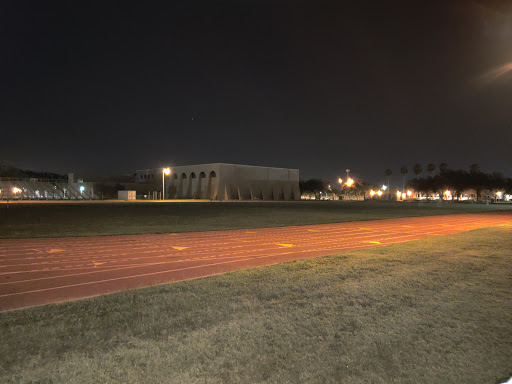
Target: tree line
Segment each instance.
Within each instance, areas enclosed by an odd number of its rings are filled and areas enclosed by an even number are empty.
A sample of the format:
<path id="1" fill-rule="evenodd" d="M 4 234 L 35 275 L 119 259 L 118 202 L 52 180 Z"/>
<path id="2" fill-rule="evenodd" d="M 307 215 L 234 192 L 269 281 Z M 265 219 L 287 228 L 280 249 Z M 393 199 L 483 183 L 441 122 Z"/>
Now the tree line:
<path id="1" fill-rule="evenodd" d="M 29 170 L 17 168 L 13 166 L 0 164 L 0 177 L 11 178 L 32 178 L 51 179 L 55 180 L 66 179 L 68 175 L 63 175 L 51 172 L 44 171 L 40 172 Z"/>
<path id="2" fill-rule="evenodd" d="M 409 168 L 405 165 L 400 168 L 400 173 L 403 178 L 402 186 L 402 191 L 409 188 L 426 195 L 435 194 L 442 196 L 448 189 L 454 199 L 458 198 L 462 193 L 471 189 L 475 190 L 477 201 L 485 191 L 492 194 L 499 191 L 505 194 L 512 194 L 512 178 L 507 178 L 500 172 L 487 173 L 482 171 L 477 163 L 471 164 L 468 171 L 462 169 L 454 170 L 450 169 L 447 163 L 441 163 L 437 165 L 430 163 L 424 167 L 417 163 L 411 167 L 414 178 L 407 179 Z M 332 193 L 350 195 L 365 195 L 371 188 L 380 189 L 377 185 L 371 184 L 361 180 L 356 180 L 353 187 L 340 186 L 337 182 L 332 182 L 315 178 L 307 180 L 300 180 L 299 185 L 301 193 L 313 193 L 319 198 L 321 193 Z M 388 168 L 383 172 L 388 182 L 393 173 L 392 169 Z M 393 194 L 394 188 L 390 187 L 385 193 L 386 198 Z M 424 170 L 428 173 L 426 177 L 420 177 Z"/>
<path id="3" fill-rule="evenodd" d="M 463 192 L 471 189 L 475 190 L 477 201 L 484 192 L 501 192 L 505 194 L 512 194 L 512 178 L 506 178 L 501 172 L 495 172 L 487 173 L 482 171 L 477 163 L 471 164 L 468 171 L 462 169 L 454 170 L 450 169 L 446 163 L 442 163 L 437 167 L 431 163 L 426 168 L 429 176 L 420 178 L 419 175 L 423 172 L 423 168 L 421 164 L 415 164 L 412 168 L 415 178 L 406 181 L 408 170 L 407 166 L 402 166 L 400 172 L 403 177 L 403 187 L 409 187 L 420 193 L 428 195 L 434 193 L 438 193 L 441 197 L 445 191 L 449 191 L 454 199 L 459 197 Z M 385 176 L 389 178 L 392 174 L 392 170 L 388 168 L 384 171 Z"/>

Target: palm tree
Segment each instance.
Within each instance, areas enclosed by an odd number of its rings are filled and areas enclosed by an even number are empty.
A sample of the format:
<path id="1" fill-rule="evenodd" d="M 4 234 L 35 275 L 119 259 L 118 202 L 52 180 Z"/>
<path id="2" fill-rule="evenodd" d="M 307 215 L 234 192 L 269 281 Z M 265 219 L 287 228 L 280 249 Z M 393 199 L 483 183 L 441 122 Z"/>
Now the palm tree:
<path id="1" fill-rule="evenodd" d="M 448 169 L 448 164 L 444 162 L 439 165 L 439 172 L 440 174 L 445 173 Z"/>
<path id="2" fill-rule="evenodd" d="M 407 166 L 402 166 L 400 170 L 400 171 L 403 176 L 403 185 L 402 194 L 405 188 L 405 178 L 408 173 L 408 169 Z"/>
<path id="3" fill-rule="evenodd" d="M 419 181 L 419 175 L 422 173 L 423 169 L 422 165 L 418 163 L 415 163 L 413 167 L 413 171 L 416 177 L 417 185 L 418 186 L 419 186 L 420 185 L 418 181 Z M 421 194 L 422 192 L 420 188 L 418 187 L 418 192 L 420 193 L 420 201 L 421 199 Z"/>
<path id="4" fill-rule="evenodd" d="M 413 166 L 413 171 L 416 176 L 417 179 L 419 179 L 419 175 L 422 173 L 423 169 L 421 164 L 417 163 Z"/>
<path id="5" fill-rule="evenodd" d="M 429 174 L 429 176 L 433 176 L 433 172 L 434 173 L 436 169 L 436 165 L 432 163 L 429 163 L 427 166 L 427 171 Z"/>
<path id="6" fill-rule="evenodd" d="M 388 196 L 390 193 L 389 188 L 389 184 L 390 176 L 392 176 L 392 170 L 390 168 L 386 168 L 388 169 L 385 169 L 385 175 L 387 178 L 388 184 L 387 182 L 387 186 Z"/>

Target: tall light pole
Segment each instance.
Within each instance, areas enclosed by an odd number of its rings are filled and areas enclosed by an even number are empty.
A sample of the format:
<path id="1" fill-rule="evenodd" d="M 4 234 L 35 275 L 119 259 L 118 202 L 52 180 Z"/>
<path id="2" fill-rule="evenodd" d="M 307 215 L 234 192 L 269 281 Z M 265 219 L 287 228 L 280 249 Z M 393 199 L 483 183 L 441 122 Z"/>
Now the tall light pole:
<path id="1" fill-rule="evenodd" d="M 346 169 L 347 177 L 347 181 L 349 178 L 350 169 Z"/>
<path id="2" fill-rule="evenodd" d="M 165 176 L 171 174 L 171 170 L 169 167 L 162 169 L 162 186 L 163 184 L 162 193 L 162 200 L 166 199 L 165 198 Z"/>

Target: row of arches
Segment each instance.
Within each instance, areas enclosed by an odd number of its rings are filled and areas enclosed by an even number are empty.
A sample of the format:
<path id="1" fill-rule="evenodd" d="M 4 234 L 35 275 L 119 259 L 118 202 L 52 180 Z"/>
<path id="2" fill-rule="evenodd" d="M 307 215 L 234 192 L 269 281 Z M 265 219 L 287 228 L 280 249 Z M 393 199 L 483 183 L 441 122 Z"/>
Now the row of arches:
<path id="1" fill-rule="evenodd" d="M 187 174 L 183 172 L 180 176 L 176 173 L 171 177 L 175 180 L 177 180 L 179 178 L 180 180 L 187 179 Z M 215 171 L 211 171 L 209 174 L 209 178 L 216 178 L 216 173 Z M 193 179 L 197 178 L 197 176 L 195 172 L 191 172 L 193 173 L 190 173 L 189 178 Z M 204 172 L 200 172 L 199 174 L 199 178 L 206 178 L 206 173 Z"/>
<path id="2" fill-rule="evenodd" d="M 181 173 L 181 175 L 175 174 L 172 177 L 166 192 L 166 196 L 171 199 L 175 198 L 179 199 L 183 198 L 192 199 L 214 199 L 216 195 L 216 188 L 218 184 L 216 173 L 212 171 L 207 179 L 205 172 L 200 172 L 199 177 L 193 172 L 188 175 L 185 173 Z"/>

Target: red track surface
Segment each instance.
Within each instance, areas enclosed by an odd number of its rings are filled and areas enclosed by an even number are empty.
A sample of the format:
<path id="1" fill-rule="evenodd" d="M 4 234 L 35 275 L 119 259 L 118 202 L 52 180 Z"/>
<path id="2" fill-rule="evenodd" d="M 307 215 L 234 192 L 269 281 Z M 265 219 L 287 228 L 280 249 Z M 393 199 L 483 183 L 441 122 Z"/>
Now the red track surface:
<path id="1" fill-rule="evenodd" d="M 422 217 L 304 226 L 194 233 L 70 238 L 14 239 L 0 240 L 0 311 L 88 297 L 133 288 L 201 277 L 241 269 L 391 244 L 424 238 L 455 233 L 512 222 L 512 212 L 502 212 Z"/>

